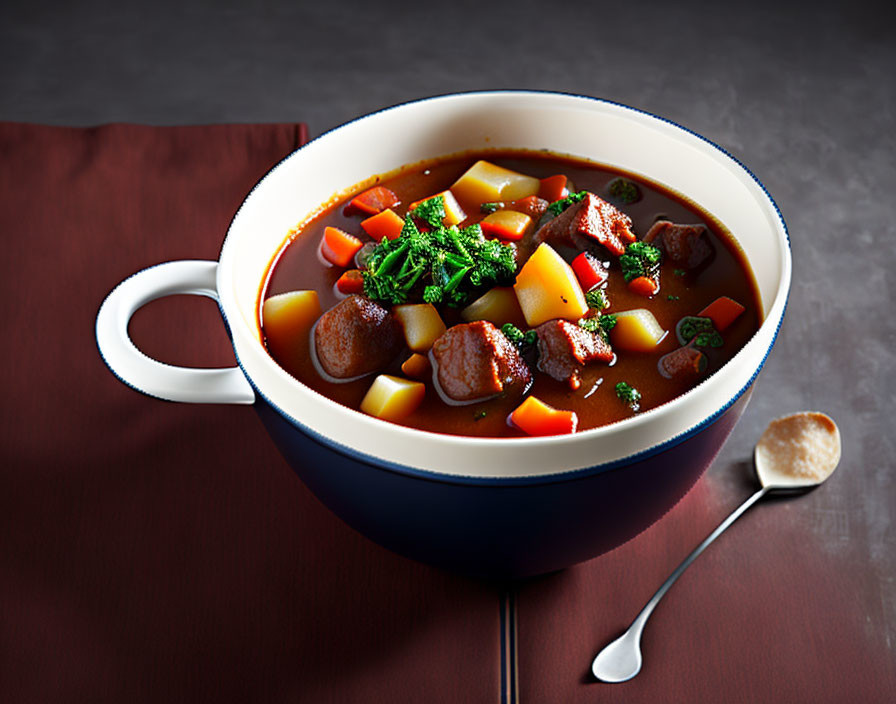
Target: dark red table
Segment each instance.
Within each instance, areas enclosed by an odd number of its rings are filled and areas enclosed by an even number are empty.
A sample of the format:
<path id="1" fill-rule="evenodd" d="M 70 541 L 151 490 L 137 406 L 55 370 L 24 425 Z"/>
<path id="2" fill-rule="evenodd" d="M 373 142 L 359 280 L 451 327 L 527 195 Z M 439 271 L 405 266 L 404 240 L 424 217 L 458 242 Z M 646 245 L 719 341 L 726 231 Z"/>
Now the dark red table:
<path id="1" fill-rule="evenodd" d="M 85 130 L 0 123 L 0 231 L 2 235 L 2 423 L 0 427 L 0 701 L 7 702 L 658 702 L 886 702 L 896 690 L 893 626 L 896 574 L 891 524 L 858 522 L 854 503 L 831 504 L 831 485 L 798 500 L 769 502 L 754 508 L 690 569 L 655 612 L 644 637 L 645 668 L 633 682 L 616 685 L 595 683 L 588 672 L 592 656 L 622 630 L 676 564 L 751 491 L 748 463 L 719 463 L 667 517 L 623 548 L 567 571 L 515 584 L 476 582 L 397 557 L 356 534 L 325 510 L 292 474 L 249 408 L 171 404 L 144 397 L 121 384 L 105 369 L 93 341 L 93 320 L 104 295 L 128 274 L 164 260 L 216 257 L 231 216 L 252 184 L 306 138 L 301 124 L 153 128 L 123 124 Z M 177 297 L 148 304 L 132 320 L 132 336 L 147 353 L 172 363 L 219 367 L 233 360 L 215 304 L 201 298 Z M 847 439 L 836 495 L 860 502 L 868 488 Z"/>

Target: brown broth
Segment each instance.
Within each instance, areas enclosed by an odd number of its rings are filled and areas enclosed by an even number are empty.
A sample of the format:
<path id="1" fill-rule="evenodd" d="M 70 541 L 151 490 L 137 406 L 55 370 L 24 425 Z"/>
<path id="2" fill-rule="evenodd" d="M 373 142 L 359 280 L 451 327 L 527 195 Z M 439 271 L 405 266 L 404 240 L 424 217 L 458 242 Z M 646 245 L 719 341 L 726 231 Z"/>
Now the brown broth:
<path id="1" fill-rule="evenodd" d="M 471 153 L 417 165 L 377 179 L 377 183 L 393 190 L 402 201 L 394 210 L 403 217 L 409 203 L 449 188 L 478 158 L 539 178 L 565 173 L 577 190 L 587 190 L 604 197 L 606 183 L 620 175 L 637 182 L 642 194 L 640 201 L 619 207 L 633 220 L 632 231 L 641 239 L 660 216 L 673 222 L 706 225 L 716 252 L 711 264 L 695 275 L 678 276 L 670 263 L 664 262 L 661 269 L 661 290 L 651 301 L 629 291 L 617 267 L 611 270 L 607 294 L 612 304 L 607 313 L 648 307 L 667 334 L 653 353 L 621 353 L 615 365 L 596 363 L 586 366 L 578 390 L 537 371 L 530 393 L 556 408 L 576 410 L 579 431 L 632 417 L 632 411 L 615 396 L 615 384 L 624 380 L 642 392 L 640 411 L 652 409 L 688 391 L 693 384 L 664 379 L 657 370 L 657 359 L 678 347 L 674 329 L 680 317 L 696 314 L 721 295 L 728 296 L 746 306 L 746 310 L 724 333 L 724 347 L 709 351 L 711 374 L 751 339 L 762 319 L 757 287 L 745 257 L 733 237 L 716 219 L 679 195 L 638 177 L 590 162 L 545 153 L 500 150 Z M 362 186 L 297 229 L 275 258 L 261 300 L 283 292 L 300 289 L 317 289 L 323 310 L 327 310 L 344 297 L 333 288 L 343 269 L 325 264 L 317 251 L 325 226 L 336 226 L 369 242 L 359 224 L 363 216 L 343 213 L 343 206 Z M 426 396 L 419 409 L 402 424 L 423 430 L 461 435 L 518 437 L 524 434 L 507 423 L 508 416 L 522 399 L 500 397 L 471 405 L 451 406 L 443 403 L 428 380 Z M 307 340 L 304 349 L 297 349 L 291 360 L 277 360 L 289 373 L 308 386 L 337 402 L 357 410 L 373 376 L 346 383 L 333 383 L 323 380 L 311 364 Z M 483 218 L 477 205 L 464 209 L 470 215 L 461 227 Z M 403 354 L 384 373 L 400 374 L 399 365 L 409 354 Z M 576 252 L 557 249 L 569 261 Z M 458 322 L 449 310 L 445 315 L 446 323 Z"/>

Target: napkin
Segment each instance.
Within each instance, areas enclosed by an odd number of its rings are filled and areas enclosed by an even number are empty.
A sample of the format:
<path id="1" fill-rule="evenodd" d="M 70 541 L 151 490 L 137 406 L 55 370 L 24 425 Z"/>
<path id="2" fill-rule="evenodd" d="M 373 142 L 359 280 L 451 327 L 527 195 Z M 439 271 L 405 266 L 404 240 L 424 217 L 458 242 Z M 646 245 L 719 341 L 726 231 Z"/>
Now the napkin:
<path id="1" fill-rule="evenodd" d="M 306 140 L 304 124 L 156 127 L 126 124 L 79 128 L 0 123 L 0 228 L 3 250 L 0 279 L 3 411 L 0 427 L 0 689 L 3 702 L 329 702 L 496 702 L 501 694 L 501 589 L 397 557 L 349 529 L 310 494 L 275 450 L 251 407 L 177 404 L 146 397 L 119 382 L 102 362 L 93 337 L 94 318 L 105 295 L 129 274 L 160 262 L 179 259 L 216 259 L 231 218 L 247 192 L 274 165 Z M 179 365 L 230 366 L 235 362 L 215 303 L 204 298 L 177 296 L 148 304 L 132 318 L 131 337 L 150 356 Z"/>

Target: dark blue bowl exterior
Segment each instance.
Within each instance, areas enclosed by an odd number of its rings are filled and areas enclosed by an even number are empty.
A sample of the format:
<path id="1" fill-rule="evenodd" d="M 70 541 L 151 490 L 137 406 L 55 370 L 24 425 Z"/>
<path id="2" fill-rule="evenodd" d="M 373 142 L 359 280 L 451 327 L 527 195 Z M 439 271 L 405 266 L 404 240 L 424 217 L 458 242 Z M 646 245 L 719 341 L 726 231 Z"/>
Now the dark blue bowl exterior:
<path id="1" fill-rule="evenodd" d="M 259 396 L 255 407 L 278 448 L 305 484 L 331 510 L 359 532 L 396 553 L 449 570 L 484 577 L 523 577 L 554 571 L 594 557 L 619 546 L 652 525 L 684 497 L 714 459 L 745 408 L 750 392 L 749 388 L 716 419 L 682 441 L 652 455 L 612 469 L 573 472 L 558 477 L 507 480 L 451 479 L 438 475 L 385 468 L 307 434 Z"/>

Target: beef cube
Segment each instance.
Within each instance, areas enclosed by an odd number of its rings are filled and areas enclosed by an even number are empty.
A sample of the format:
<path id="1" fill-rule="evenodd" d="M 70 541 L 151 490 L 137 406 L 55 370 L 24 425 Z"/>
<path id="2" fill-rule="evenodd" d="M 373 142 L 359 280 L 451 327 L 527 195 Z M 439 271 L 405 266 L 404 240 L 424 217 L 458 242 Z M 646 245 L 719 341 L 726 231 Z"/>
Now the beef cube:
<path id="1" fill-rule="evenodd" d="M 707 367 L 707 358 L 702 352 L 691 346 L 682 346 L 660 358 L 658 362 L 658 370 L 664 378 L 689 382 L 694 382 L 705 374 Z"/>
<path id="2" fill-rule="evenodd" d="M 431 353 L 436 369 L 437 387 L 446 400 L 462 403 L 483 400 L 501 393 L 523 394 L 531 382 L 531 372 L 515 346 L 489 321 L 475 321 L 451 327 L 435 341 Z"/>
<path id="3" fill-rule="evenodd" d="M 542 324 L 535 329 L 538 336 L 538 350 L 539 354 L 538 369 L 548 374 L 557 381 L 566 381 L 572 389 L 577 389 L 581 384 L 581 376 L 584 366 L 594 361 L 610 362 L 614 356 L 611 347 L 601 335 L 589 331 L 565 320 L 555 319 Z"/>
<path id="4" fill-rule="evenodd" d="M 623 254 L 627 245 L 637 239 L 631 230 L 632 221 L 629 217 L 609 203 L 589 192 L 581 201 L 568 207 L 560 215 L 544 224 L 539 230 L 535 237 L 538 242 L 554 239 L 586 250 L 590 242 L 600 244 L 609 252 L 617 256 Z"/>
<path id="5" fill-rule="evenodd" d="M 392 361 L 404 346 L 401 330 L 393 315 L 385 308 L 365 297 L 358 295 L 351 295 L 323 314 L 314 328 L 314 347 L 319 365 L 328 376 L 341 380 L 349 380 L 382 369 Z"/>
<path id="6" fill-rule="evenodd" d="M 663 251 L 666 258 L 678 268 L 690 271 L 695 271 L 711 261 L 715 253 L 713 246 L 710 241 L 708 230 L 704 225 L 696 224 L 691 225 L 674 223 L 664 220 L 659 220 L 651 228 L 645 236 L 643 241 L 657 247 Z"/>

